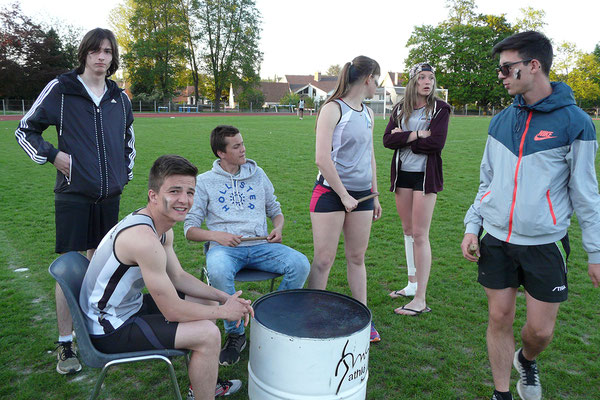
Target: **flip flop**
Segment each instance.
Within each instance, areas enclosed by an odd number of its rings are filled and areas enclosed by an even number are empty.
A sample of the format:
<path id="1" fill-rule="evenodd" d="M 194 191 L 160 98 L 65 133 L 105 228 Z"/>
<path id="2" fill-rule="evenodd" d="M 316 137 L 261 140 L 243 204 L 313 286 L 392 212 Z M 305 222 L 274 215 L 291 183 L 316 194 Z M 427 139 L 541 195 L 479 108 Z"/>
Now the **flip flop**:
<path id="1" fill-rule="evenodd" d="M 414 296 L 409 296 L 405 294 L 401 293 L 400 292 L 405 289 L 400 289 L 402 290 L 396 290 L 390 293 L 389 296 L 394 299 L 401 297 L 412 297 Z"/>
<path id="2" fill-rule="evenodd" d="M 418 310 L 411 309 L 404 306 L 403 306 L 399 309 L 401 310 L 411 312 L 415 314 L 404 314 L 400 313 L 395 310 L 393 311 L 397 314 L 400 315 L 411 316 L 415 317 L 420 315 L 424 313 L 428 313 L 432 311 L 429 307 L 426 307 L 420 311 Z"/>

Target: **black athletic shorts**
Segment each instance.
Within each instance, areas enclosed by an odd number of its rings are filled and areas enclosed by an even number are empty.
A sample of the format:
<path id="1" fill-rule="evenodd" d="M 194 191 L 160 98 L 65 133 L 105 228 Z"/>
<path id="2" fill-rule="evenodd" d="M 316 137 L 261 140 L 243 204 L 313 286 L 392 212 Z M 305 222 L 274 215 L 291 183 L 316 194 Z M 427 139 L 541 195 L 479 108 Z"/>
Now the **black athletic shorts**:
<path id="1" fill-rule="evenodd" d="M 480 239 L 480 252 L 481 256 L 478 262 L 478 282 L 485 287 L 491 289 L 518 288 L 521 284 L 531 296 L 540 301 L 553 303 L 567 301 L 568 294 L 567 271 L 567 261 L 570 250 L 568 235 L 554 243 L 530 246 L 511 244 L 497 239 L 484 231 Z"/>
<path id="2" fill-rule="evenodd" d="M 322 213 L 340 211 L 345 211 L 345 208 L 340 198 L 334 190 L 330 187 L 316 181 L 312 194 L 310 204 L 310 212 Z M 371 199 L 360 202 L 356 208 L 351 212 L 360 211 L 374 211 L 374 201 L 372 197 Z M 347 191 L 351 196 L 357 199 L 370 195 L 373 192 L 369 189 L 364 191 Z"/>
<path id="3" fill-rule="evenodd" d="M 106 353 L 117 353 L 138 351 L 160 349 L 174 349 L 176 331 L 178 326 L 178 322 L 171 322 L 167 321 L 157 306 L 150 294 L 143 294 L 143 304 L 140 310 L 114 331 L 108 334 L 102 335 L 89 335 L 92 341 L 97 350 Z M 185 299 L 185 295 L 178 291 L 179 298 Z"/>
<path id="4" fill-rule="evenodd" d="M 55 214 L 56 236 L 55 253 L 62 253 L 73 251 L 83 251 L 96 248 L 104 236 L 118 221 L 120 195 L 105 199 L 97 203 L 87 197 L 75 194 L 55 193 Z"/>
<path id="5" fill-rule="evenodd" d="M 396 180 L 396 188 L 406 188 L 411 189 L 415 191 L 423 191 L 424 183 L 424 172 L 415 172 L 399 171 Z"/>

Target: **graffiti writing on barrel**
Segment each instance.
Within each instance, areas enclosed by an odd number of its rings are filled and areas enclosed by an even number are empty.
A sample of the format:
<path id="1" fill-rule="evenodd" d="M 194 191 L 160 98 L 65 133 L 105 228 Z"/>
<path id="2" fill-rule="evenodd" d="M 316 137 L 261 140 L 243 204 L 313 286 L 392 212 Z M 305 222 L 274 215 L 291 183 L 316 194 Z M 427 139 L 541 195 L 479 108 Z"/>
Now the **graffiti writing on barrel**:
<path id="1" fill-rule="evenodd" d="M 357 354 L 350 352 L 346 352 L 350 340 L 347 340 L 342 351 L 340 360 L 338 362 L 335 371 L 335 376 L 340 378 L 340 380 L 336 390 L 336 396 L 339 392 L 344 381 L 350 382 L 360 378 L 361 384 L 367 376 L 368 366 L 368 362 L 369 344 L 368 342 L 365 351 Z"/>

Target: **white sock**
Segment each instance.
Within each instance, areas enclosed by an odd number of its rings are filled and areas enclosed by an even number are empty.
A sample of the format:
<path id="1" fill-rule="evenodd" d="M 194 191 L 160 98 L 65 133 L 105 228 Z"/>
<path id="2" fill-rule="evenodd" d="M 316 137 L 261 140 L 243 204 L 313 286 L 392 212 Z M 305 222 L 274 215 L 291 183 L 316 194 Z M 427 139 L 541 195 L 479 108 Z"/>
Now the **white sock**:
<path id="1" fill-rule="evenodd" d="M 58 341 L 61 342 L 72 342 L 73 340 L 73 338 L 72 333 L 71 335 L 59 336 Z"/>
<path id="2" fill-rule="evenodd" d="M 413 249 L 414 241 L 413 237 L 409 235 L 404 235 L 405 252 L 406 254 L 407 270 L 408 276 L 416 276 L 416 269 L 414 259 L 414 253 Z"/>

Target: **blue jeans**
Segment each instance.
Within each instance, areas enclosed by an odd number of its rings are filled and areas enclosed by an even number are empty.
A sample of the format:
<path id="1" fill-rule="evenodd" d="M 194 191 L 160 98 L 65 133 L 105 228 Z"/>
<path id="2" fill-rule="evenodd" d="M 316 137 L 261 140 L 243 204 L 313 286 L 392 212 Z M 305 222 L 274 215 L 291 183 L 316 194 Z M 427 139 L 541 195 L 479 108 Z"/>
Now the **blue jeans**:
<path id="1" fill-rule="evenodd" d="M 275 273 L 284 274 L 278 290 L 296 289 L 302 288 L 310 270 L 310 263 L 305 255 L 289 247 L 279 243 L 265 243 L 256 245 L 248 246 L 227 247 L 215 244 L 206 254 L 206 260 L 208 275 L 212 286 L 231 295 L 235 293 L 234 278 L 238 271 L 246 267 Z M 236 328 L 236 322 L 224 321 L 225 332 L 240 334 L 245 333 L 243 324 Z"/>

